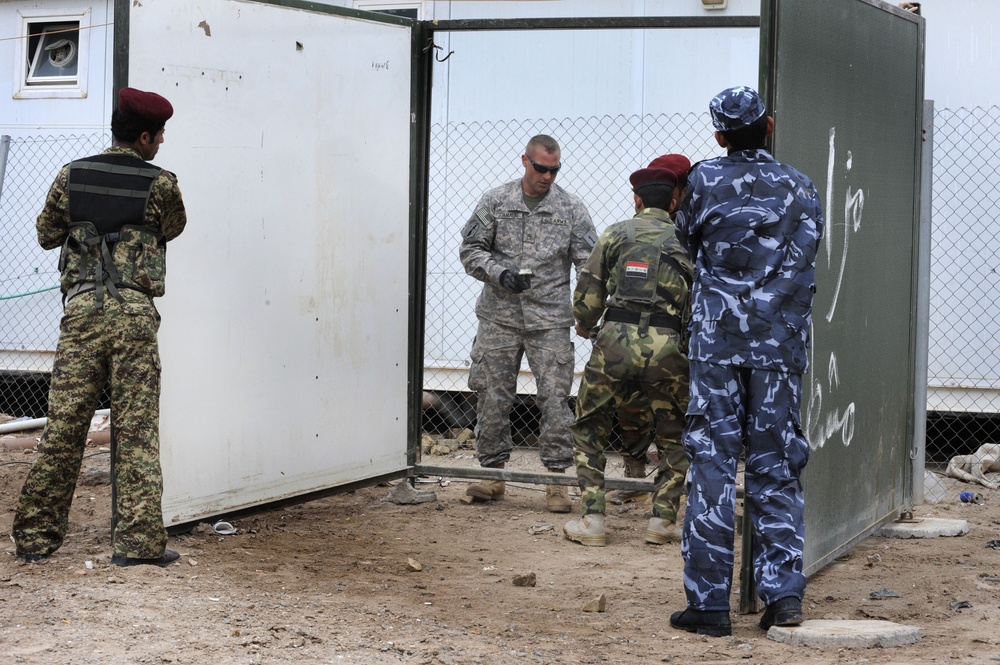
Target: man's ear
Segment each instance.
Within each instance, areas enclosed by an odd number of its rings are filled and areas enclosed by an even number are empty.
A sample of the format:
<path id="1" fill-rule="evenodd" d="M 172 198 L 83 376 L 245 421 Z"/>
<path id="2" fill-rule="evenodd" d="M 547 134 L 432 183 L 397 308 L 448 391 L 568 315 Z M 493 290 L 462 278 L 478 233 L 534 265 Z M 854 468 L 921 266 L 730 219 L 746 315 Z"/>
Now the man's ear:
<path id="1" fill-rule="evenodd" d="M 672 198 L 668 213 L 673 214 L 679 209 L 682 200 L 681 191 L 679 187 L 675 187 L 674 194 Z"/>
<path id="2" fill-rule="evenodd" d="M 714 135 L 717 142 L 720 147 L 725 149 L 729 147 L 729 144 L 721 131 L 715 131 Z"/>
<path id="3" fill-rule="evenodd" d="M 766 135 L 769 136 L 773 135 L 775 125 L 774 121 L 773 116 L 768 116 L 767 123 L 767 128 Z"/>
<path id="4" fill-rule="evenodd" d="M 140 134 L 139 141 L 140 145 L 149 145 L 152 141 L 152 137 L 150 133 L 145 131 Z"/>

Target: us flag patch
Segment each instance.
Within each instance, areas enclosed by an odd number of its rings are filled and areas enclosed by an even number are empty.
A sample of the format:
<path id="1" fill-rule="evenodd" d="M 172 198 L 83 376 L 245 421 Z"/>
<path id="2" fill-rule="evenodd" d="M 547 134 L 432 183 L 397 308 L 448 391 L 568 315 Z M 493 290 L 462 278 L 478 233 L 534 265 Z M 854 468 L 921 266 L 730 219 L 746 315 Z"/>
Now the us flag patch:
<path id="1" fill-rule="evenodd" d="M 644 278 L 648 276 L 649 264 L 647 263 L 635 261 L 627 261 L 626 266 L 626 276 L 637 277 Z"/>

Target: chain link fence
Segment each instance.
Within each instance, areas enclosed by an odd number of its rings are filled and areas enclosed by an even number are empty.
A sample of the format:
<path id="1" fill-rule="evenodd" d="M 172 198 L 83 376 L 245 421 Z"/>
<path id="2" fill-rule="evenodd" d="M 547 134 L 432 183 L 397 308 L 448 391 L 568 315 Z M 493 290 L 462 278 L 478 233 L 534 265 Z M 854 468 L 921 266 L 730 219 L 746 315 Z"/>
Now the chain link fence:
<path id="1" fill-rule="evenodd" d="M 529 137 L 547 133 L 561 142 L 564 167 L 557 182 L 584 200 L 599 231 L 632 214 L 628 174 L 661 153 L 681 152 L 694 161 L 719 154 L 705 113 L 623 116 L 438 125 L 431 130 L 424 380 L 424 463 L 476 467 L 474 441 L 469 440 L 475 419 L 474 397 L 467 389 L 469 353 L 476 328 L 474 305 L 482 284 L 466 275 L 457 257 L 461 229 L 483 191 L 522 176 L 519 158 Z M 1000 279 L 1000 231 L 995 204 L 1000 198 L 1000 107 L 935 111 L 930 336 L 929 342 L 927 451 L 928 466 L 943 468 L 954 455 L 973 453 L 983 444 L 1000 443 L 1000 313 L 996 295 Z M 62 306 L 58 287 L 57 252 L 45 252 L 37 246 L 34 222 L 56 170 L 72 159 L 98 152 L 109 144 L 110 136 L 106 132 L 81 135 L 0 139 L 0 235 L 5 259 L 0 266 L 0 412 L 22 417 L 43 417 L 47 409 L 48 374 L 56 343 Z M 534 379 L 525 363 L 519 377 L 519 399 L 511 419 L 516 448 L 512 465 L 531 471 L 543 470 L 534 449 L 538 414 L 533 405 Z M 589 356 L 589 344 L 577 338 L 577 377 Z"/>
<path id="2" fill-rule="evenodd" d="M 706 113 L 668 115 L 618 116 L 439 125 L 432 128 L 429 176 L 427 282 L 425 332 L 425 412 L 424 463 L 476 467 L 475 444 L 470 438 L 475 418 L 475 397 L 466 387 L 471 347 L 477 326 L 474 306 L 483 284 L 467 275 L 459 260 L 460 233 L 483 192 L 524 175 L 520 159 L 528 139 L 537 134 L 549 134 L 560 142 L 562 167 L 556 183 L 583 200 L 599 232 L 634 213 L 629 174 L 663 153 L 682 153 L 695 161 L 719 154 Z M 545 471 L 534 449 L 538 430 L 538 412 L 534 405 L 535 381 L 525 359 L 518 377 L 518 398 L 510 418 L 515 449 L 508 467 L 531 472 Z M 576 348 L 576 376 L 573 389 L 574 396 L 592 344 L 574 336 Z M 609 475 L 620 475 L 621 460 L 609 460 Z"/>
<path id="3" fill-rule="evenodd" d="M 61 166 L 74 159 L 98 152 L 110 144 L 110 134 L 102 132 L 93 134 L 19 138 L 3 136 L 0 144 L 0 237 L 5 259 L 0 265 L 0 412 L 18 417 L 43 418 L 47 411 L 48 377 L 57 340 L 62 307 L 57 268 L 58 252 L 41 250 L 37 242 L 35 221 L 53 179 Z"/>
<path id="4" fill-rule="evenodd" d="M 934 115 L 932 230 L 928 356 L 928 410 L 926 458 L 929 466 L 943 468 L 954 455 L 975 455 L 984 444 L 1000 443 L 1000 284 L 1000 212 L 1000 106 L 985 108 L 937 110 Z"/>
<path id="5" fill-rule="evenodd" d="M 442 456 L 435 463 L 449 457 L 461 464 L 475 464 L 474 443 L 466 440 L 475 418 L 474 400 L 466 385 L 470 349 L 476 326 L 474 304 L 481 285 L 465 274 L 458 260 L 459 231 L 484 190 L 520 176 L 519 156 L 528 137 L 536 133 L 550 133 L 562 143 L 564 168 L 558 182 L 585 201 L 599 230 L 631 214 L 627 176 L 636 167 L 665 152 L 682 152 L 694 161 L 719 154 L 703 114 L 665 116 L 611 117 L 548 121 L 470 124 L 433 128 L 428 233 L 428 281 L 425 340 L 425 428 L 451 439 L 444 442 L 425 440 L 424 451 Z M 1000 443 L 1000 361 L 998 357 L 1000 314 L 995 296 L 1000 276 L 1000 229 L 996 226 L 996 201 L 1000 199 L 1000 108 L 938 110 L 934 116 L 931 299 L 928 382 L 927 463 L 941 471 L 955 455 L 975 455 L 983 444 Z M 519 378 L 519 402 L 511 421 L 517 452 L 530 450 L 537 430 L 537 412 L 532 408 L 533 379 L 525 363 Z M 577 339 L 578 374 L 589 355 L 589 345 Z M 540 468 L 535 455 L 521 454 L 524 466 Z"/>

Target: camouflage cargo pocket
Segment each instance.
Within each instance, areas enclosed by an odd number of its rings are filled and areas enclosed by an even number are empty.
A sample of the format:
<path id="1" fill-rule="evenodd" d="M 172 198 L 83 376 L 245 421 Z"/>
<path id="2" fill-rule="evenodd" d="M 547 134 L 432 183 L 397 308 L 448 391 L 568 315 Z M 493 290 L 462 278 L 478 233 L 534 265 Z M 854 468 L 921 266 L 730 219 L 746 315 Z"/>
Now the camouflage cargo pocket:
<path id="1" fill-rule="evenodd" d="M 120 328 L 123 339 L 131 341 L 156 341 L 159 324 L 159 316 L 151 303 L 134 303 L 126 302 L 120 304 L 121 317 Z"/>
<path id="2" fill-rule="evenodd" d="M 712 462 L 712 450 L 710 446 L 698 446 L 695 442 L 711 441 L 711 424 L 709 414 L 709 400 L 701 396 L 691 395 L 686 412 L 685 434 L 683 441 L 686 454 L 691 463 L 701 463 Z"/>
<path id="3" fill-rule="evenodd" d="M 164 292 L 165 263 L 166 245 L 160 242 L 156 234 L 149 229 L 134 227 L 123 227 L 121 240 L 117 243 L 115 251 L 116 263 L 123 266 L 123 281 L 136 287 L 142 291 L 156 297 L 162 296 Z"/>
<path id="4" fill-rule="evenodd" d="M 478 345 L 476 340 L 474 340 L 471 354 L 471 363 L 468 375 L 468 386 L 470 390 L 477 392 L 486 389 L 486 383 L 484 375 L 485 371 L 484 364 L 484 352 Z"/>

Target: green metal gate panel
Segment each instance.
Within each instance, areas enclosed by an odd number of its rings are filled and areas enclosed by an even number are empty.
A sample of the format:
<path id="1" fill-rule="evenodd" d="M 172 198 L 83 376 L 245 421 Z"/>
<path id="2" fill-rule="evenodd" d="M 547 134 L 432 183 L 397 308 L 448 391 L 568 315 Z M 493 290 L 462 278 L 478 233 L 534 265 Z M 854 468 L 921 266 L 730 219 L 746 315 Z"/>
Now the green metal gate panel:
<path id="1" fill-rule="evenodd" d="M 918 449 L 914 440 L 915 406 L 917 352 L 917 275 L 929 267 L 918 264 L 918 241 L 924 34 L 924 20 L 881 1 L 857 0 L 819 3 L 814 0 L 766 0 L 762 5 L 762 86 L 776 120 L 774 155 L 811 176 L 823 198 L 826 226 L 818 260 L 811 363 L 803 403 L 803 423 L 813 451 L 804 478 L 806 497 L 806 572 L 814 572 L 878 527 L 912 506 L 911 457 Z"/>

